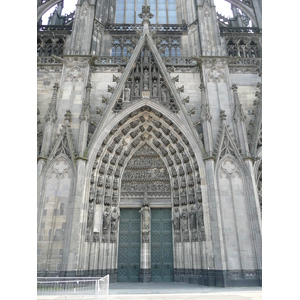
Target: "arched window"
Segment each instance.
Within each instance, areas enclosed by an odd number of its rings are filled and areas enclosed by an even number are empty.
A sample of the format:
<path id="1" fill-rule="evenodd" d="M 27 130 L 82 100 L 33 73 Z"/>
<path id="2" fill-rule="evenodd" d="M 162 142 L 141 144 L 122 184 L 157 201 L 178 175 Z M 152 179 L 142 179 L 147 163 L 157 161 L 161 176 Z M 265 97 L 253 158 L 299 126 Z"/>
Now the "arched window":
<path id="1" fill-rule="evenodd" d="M 151 13 L 154 15 L 150 22 L 153 24 L 177 24 L 176 4 L 176 0 L 148 0 L 148 4 L 150 8 Z M 129 24 L 136 23 L 141 23 L 141 20 L 138 15 L 142 10 L 142 6 L 146 4 L 144 0 L 117 0 L 116 11 L 116 18 L 115 23 L 125 23 Z"/>

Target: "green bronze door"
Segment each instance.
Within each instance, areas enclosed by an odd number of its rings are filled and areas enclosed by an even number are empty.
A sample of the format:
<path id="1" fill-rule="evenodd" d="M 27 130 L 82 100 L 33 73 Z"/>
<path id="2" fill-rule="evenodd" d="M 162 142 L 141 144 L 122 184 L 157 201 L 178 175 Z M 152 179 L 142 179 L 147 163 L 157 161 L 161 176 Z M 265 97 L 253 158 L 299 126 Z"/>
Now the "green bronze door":
<path id="1" fill-rule="evenodd" d="M 118 282 L 139 282 L 140 262 L 140 216 L 139 209 L 132 209 L 121 209 L 120 214 L 119 237 L 118 265 L 118 276 L 117 278 Z"/>
<path id="2" fill-rule="evenodd" d="M 173 282 L 173 256 L 172 233 L 171 208 L 167 208 L 159 209 L 151 208 L 151 273 L 153 282 Z"/>

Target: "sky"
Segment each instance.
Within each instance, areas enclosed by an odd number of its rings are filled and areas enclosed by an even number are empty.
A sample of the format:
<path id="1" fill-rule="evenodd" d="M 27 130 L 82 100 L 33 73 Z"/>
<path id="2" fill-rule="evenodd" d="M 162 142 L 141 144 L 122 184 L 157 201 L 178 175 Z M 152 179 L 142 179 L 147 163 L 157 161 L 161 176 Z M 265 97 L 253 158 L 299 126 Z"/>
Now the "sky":
<path id="1" fill-rule="evenodd" d="M 215 4 L 218 12 L 226 17 L 231 16 L 232 16 L 232 13 L 230 7 L 231 5 L 227 2 L 224 0 L 215 0 Z M 62 13 L 62 15 L 68 14 L 74 11 L 75 9 L 76 4 L 78 0 L 65 0 L 64 3 L 64 7 Z M 42 19 L 42 23 L 43 25 L 47 25 L 50 14 L 54 12 L 55 6 L 54 6 L 43 15 Z"/>

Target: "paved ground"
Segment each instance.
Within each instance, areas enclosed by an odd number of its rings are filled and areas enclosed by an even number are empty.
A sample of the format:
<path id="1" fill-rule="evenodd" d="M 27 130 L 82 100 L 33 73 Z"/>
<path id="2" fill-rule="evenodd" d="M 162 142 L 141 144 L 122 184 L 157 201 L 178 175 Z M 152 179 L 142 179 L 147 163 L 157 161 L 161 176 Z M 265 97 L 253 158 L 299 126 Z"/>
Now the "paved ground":
<path id="1" fill-rule="evenodd" d="M 111 283 L 109 291 L 109 300 L 155 300 L 197 300 L 195 299 L 208 300 L 258 300 L 262 299 L 262 291 L 261 287 L 239 288 L 226 288 L 206 287 L 197 285 L 181 283 L 176 283 L 171 283 Z"/>
<path id="2" fill-rule="evenodd" d="M 262 300 L 262 291 L 261 287 L 239 288 L 223 288 L 199 286 L 195 284 L 177 283 L 152 283 L 110 283 L 109 288 L 109 297 L 101 296 L 99 300 L 194 300 L 198 299 L 203 300 Z M 64 294 L 60 295 L 42 295 L 36 296 L 38 300 L 94 300 L 94 289 L 89 289 L 85 291 L 84 295 L 78 294 L 74 294 L 66 296 Z"/>

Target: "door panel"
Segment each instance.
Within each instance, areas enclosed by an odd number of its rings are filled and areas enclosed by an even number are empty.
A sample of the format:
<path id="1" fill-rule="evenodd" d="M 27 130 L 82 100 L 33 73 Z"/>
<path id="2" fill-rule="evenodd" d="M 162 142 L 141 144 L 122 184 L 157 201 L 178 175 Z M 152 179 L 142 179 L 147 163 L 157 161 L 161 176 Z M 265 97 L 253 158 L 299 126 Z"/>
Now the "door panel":
<path id="1" fill-rule="evenodd" d="M 121 209 L 120 214 L 119 241 L 118 264 L 118 282 L 139 282 L 140 262 L 140 216 L 139 209 Z"/>
<path id="2" fill-rule="evenodd" d="M 172 233 L 171 210 L 170 208 L 156 209 L 151 208 L 151 265 L 152 281 L 157 282 L 169 282 L 173 281 L 173 254 Z"/>

